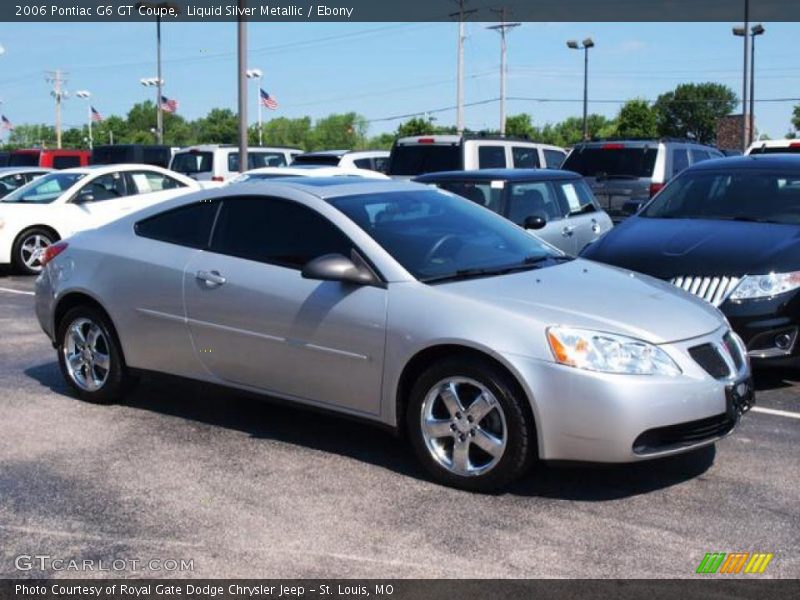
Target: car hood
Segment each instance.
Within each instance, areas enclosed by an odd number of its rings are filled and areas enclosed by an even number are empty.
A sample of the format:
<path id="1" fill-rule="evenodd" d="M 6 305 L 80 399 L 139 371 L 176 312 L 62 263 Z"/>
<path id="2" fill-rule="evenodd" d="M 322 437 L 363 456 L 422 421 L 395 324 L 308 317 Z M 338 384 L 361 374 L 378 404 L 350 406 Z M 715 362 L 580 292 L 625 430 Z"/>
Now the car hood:
<path id="1" fill-rule="evenodd" d="M 726 324 L 725 319 L 717 309 L 667 283 L 625 270 L 578 259 L 561 265 L 506 275 L 436 285 L 443 292 L 481 301 L 524 318 L 534 319 L 546 326 L 555 325 L 587 328 L 634 337 L 656 344 L 680 341 L 708 334 Z"/>
<path id="2" fill-rule="evenodd" d="M 734 276 L 799 270 L 800 266 L 800 227 L 793 225 L 693 219 L 664 219 L 632 217 L 610 232 L 598 242 L 588 247 L 582 257 L 645 273 L 665 280 L 680 276 Z"/>

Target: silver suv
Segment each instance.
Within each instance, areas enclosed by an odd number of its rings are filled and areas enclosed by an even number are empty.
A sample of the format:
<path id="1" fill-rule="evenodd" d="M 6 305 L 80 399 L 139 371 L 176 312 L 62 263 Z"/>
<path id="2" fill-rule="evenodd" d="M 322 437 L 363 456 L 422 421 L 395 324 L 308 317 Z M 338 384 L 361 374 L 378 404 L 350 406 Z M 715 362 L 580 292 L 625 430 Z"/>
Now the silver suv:
<path id="1" fill-rule="evenodd" d="M 660 140 L 622 139 L 592 141 L 575 145 L 563 164 L 563 169 L 577 172 L 584 176 L 604 210 L 617 222 L 634 213 L 672 178 L 690 165 L 714 158 L 723 158 L 724 154 L 716 148 L 688 140 L 665 138 Z"/>

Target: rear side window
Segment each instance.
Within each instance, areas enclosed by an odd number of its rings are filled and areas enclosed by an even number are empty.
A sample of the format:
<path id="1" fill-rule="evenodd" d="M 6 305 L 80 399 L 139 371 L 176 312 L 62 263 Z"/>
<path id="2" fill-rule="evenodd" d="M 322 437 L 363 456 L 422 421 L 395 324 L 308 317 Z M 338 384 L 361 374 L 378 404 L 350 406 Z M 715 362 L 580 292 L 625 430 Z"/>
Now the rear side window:
<path id="1" fill-rule="evenodd" d="M 80 166 L 80 156 L 53 156 L 53 168 L 58 169 L 72 168 Z"/>
<path id="2" fill-rule="evenodd" d="M 563 163 L 565 158 L 565 153 L 554 150 L 545 149 L 544 151 L 545 160 L 546 164 L 546 168 L 553 169 L 559 169 Z"/>
<path id="3" fill-rule="evenodd" d="M 184 184 L 169 176 L 159 173 L 151 171 L 133 171 L 128 173 L 137 193 L 143 194 L 185 187 Z"/>
<path id="4" fill-rule="evenodd" d="M 334 225 L 315 211 L 299 204 L 274 198 L 244 198 L 225 199 L 222 207 L 211 245 L 211 251 L 242 258 L 296 269 L 300 269 L 312 259 L 332 252 L 349 256 L 353 247 L 349 239 Z"/>
<path id="5" fill-rule="evenodd" d="M 706 151 L 696 149 L 692 149 L 690 152 L 692 163 L 698 163 L 707 160 L 709 160 L 710 156 L 708 152 Z"/>
<path id="6" fill-rule="evenodd" d="M 654 147 L 626 147 L 621 144 L 608 144 L 603 146 L 587 147 L 578 147 L 573 150 L 563 163 L 562 168 L 577 172 L 587 177 L 622 177 L 645 178 L 652 178 L 658 150 Z"/>
<path id="7" fill-rule="evenodd" d="M 12 153 L 8 161 L 9 166 L 39 166 L 39 153 Z"/>
<path id="8" fill-rule="evenodd" d="M 248 154 L 248 170 L 257 168 L 268 167 L 278 167 L 286 165 L 285 156 L 281 153 L 276 153 L 254 152 L 250 151 Z M 239 156 L 238 152 L 233 152 L 228 155 L 228 171 L 235 172 L 239 172 Z"/>
<path id="9" fill-rule="evenodd" d="M 677 148 L 672 151 L 672 176 L 676 175 L 689 166 L 689 160 L 687 150 L 683 148 Z"/>
<path id="10" fill-rule="evenodd" d="M 335 155 L 298 155 L 294 157 L 292 164 L 302 165 L 307 164 L 333 166 L 338 166 L 340 162 L 340 157 Z"/>
<path id="11" fill-rule="evenodd" d="M 215 217 L 219 206 L 218 202 L 208 202 L 204 201 L 158 214 L 139 222 L 135 226 L 135 233 L 142 237 L 192 248 L 203 248 L 207 247 Z"/>
<path id="12" fill-rule="evenodd" d="M 354 163 L 357 168 L 366 169 L 371 169 L 372 167 L 371 158 L 364 158 L 362 159 L 358 159 L 354 160 Z"/>
<path id="13" fill-rule="evenodd" d="M 478 149 L 478 169 L 505 168 L 506 164 L 505 146 L 493 146 L 481 145 Z"/>
<path id="14" fill-rule="evenodd" d="M 212 170 L 213 156 L 212 152 L 185 152 L 183 153 L 178 153 L 174 156 L 171 167 L 175 171 L 180 173 L 189 174 L 209 172 Z"/>
<path id="15" fill-rule="evenodd" d="M 514 168 L 538 168 L 540 163 L 537 149 L 528 147 L 512 147 L 512 159 Z"/>
<path id="16" fill-rule="evenodd" d="M 462 147 L 458 145 L 413 144 L 409 145 L 398 145 L 393 148 L 389 163 L 389 174 L 396 175 L 413 176 L 433 172 L 461 170 L 463 166 Z"/>

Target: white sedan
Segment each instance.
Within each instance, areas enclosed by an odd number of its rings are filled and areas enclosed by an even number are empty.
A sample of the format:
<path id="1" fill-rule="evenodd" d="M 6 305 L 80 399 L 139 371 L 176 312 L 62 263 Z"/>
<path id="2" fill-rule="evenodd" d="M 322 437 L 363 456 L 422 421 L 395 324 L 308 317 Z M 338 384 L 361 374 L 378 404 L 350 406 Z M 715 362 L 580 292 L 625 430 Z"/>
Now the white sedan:
<path id="1" fill-rule="evenodd" d="M 0 264 L 12 264 L 17 271 L 27 274 L 36 274 L 42 270 L 41 258 L 45 249 L 54 242 L 82 230 L 93 228 L 114 220 L 132 211 L 147 207 L 185 192 L 200 189 L 200 185 L 190 178 L 155 166 L 135 164 L 117 164 L 67 169 L 49 173 L 17 189 L 0 200 Z"/>
<path id="2" fill-rule="evenodd" d="M 296 165 L 285 167 L 266 167 L 249 170 L 229 181 L 231 184 L 245 181 L 260 180 L 294 177 L 356 177 L 387 180 L 391 179 L 385 174 L 367 169 L 318 165 Z"/>

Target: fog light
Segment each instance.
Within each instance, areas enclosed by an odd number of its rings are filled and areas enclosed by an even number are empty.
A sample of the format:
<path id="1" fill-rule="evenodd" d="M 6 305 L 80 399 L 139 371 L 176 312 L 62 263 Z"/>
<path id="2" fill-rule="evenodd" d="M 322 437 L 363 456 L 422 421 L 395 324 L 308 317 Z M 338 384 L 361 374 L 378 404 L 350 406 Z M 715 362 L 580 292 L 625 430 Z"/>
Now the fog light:
<path id="1" fill-rule="evenodd" d="M 776 336 L 775 341 L 775 346 L 782 350 L 787 350 L 791 347 L 792 341 L 792 336 L 786 333 Z"/>

